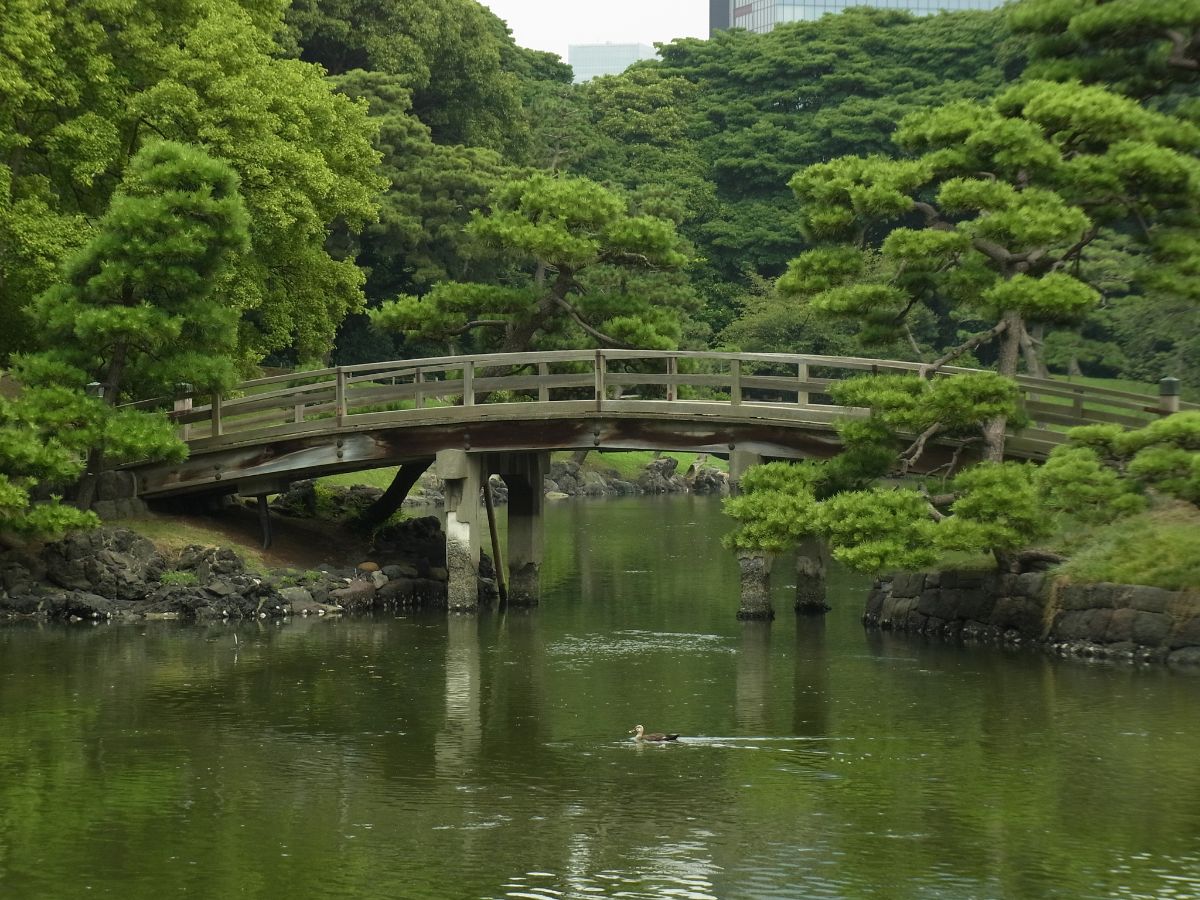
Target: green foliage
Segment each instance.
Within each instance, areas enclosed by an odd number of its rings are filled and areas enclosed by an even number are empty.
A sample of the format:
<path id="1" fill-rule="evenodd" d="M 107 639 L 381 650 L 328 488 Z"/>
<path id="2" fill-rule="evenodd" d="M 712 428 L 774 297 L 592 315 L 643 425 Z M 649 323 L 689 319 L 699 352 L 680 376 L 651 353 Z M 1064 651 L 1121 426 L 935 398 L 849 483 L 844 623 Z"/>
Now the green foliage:
<path id="1" fill-rule="evenodd" d="M 1097 459 L 1113 470 L 1163 494 L 1200 505 L 1200 412 L 1187 411 L 1159 419 L 1140 429 L 1125 431 L 1116 426 L 1090 426 L 1073 429 L 1067 434 L 1074 448 L 1093 451 Z"/>
<path id="2" fill-rule="evenodd" d="M 1098 453 L 1090 447 L 1066 445 L 1055 449 L 1035 477 L 1046 507 L 1083 523 L 1100 524 L 1111 522 L 1123 516 L 1138 512 L 1145 508 L 1147 502 L 1136 490 L 1136 486 L 1120 476 L 1118 472 L 1104 464 Z"/>
<path id="3" fill-rule="evenodd" d="M 376 147 L 382 157 L 379 172 L 389 181 L 378 220 L 364 227 L 356 245 L 358 263 L 367 271 L 366 293 L 369 301 L 378 301 L 403 293 L 418 293 L 471 267 L 483 274 L 477 261 L 471 259 L 464 230 L 473 213 L 486 207 L 491 192 L 513 172 L 497 152 L 488 149 L 435 143 L 433 132 L 412 111 L 412 94 L 403 75 L 355 70 L 332 80 L 340 93 L 367 104 L 372 124 L 378 128 Z"/>
<path id="4" fill-rule="evenodd" d="M 820 504 L 817 520 L 822 533 L 829 539 L 833 557 L 845 565 L 860 571 L 878 573 L 891 569 L 918 569 L 931 564 L 938 558 L 935 536 L 936 526 L 929 516 L 927 500 L 915 490 L 876 489 L 839 494 Z"/>
<path id="5" fill-rule="evenodd" d="M 821 478 L 818 464 L 809 463 L 795 464 L 776 462 L 752 467 L 742 478 L 741 495 L 728 498 L 723 502 L 725 513 L 738 522 L 737 528 L 723 538 L 726 547 L 739 551 L 778 553 L 793 547 L 802 538 L 815 532 L 817 503 L 813 490 Z"/>
<path id="6" fill-rule="evenodd" d="M 429 128 L 438 144 L 486 147 L 499 151 L 520 152 L 529 138 L 521 105 L 521 78 L 561 80 L 565 73 L 536 52 L 517 49 L 503 24 L 485 7 L 470 0 L 406 0 L 402 3 L 370 0 L 292 0 L 286 19 L 301 49 L 303 59 L 322 65 L 330 74 L 343 75 L 356 69 L 395 77 L 412 93 L 414 113 Z"/>
<path id="7" fill-rule="evenodd" d="M 446 340 L 484 328 L 496 337 L 485 345 L 506 351 L 527 350 L 538 344 L 559 341 L 578 347 L 582 342 L 664 349 L 676 346 L 682 334 L 683 316 L 697 301 L 676 274 L 689 258 L 670 221 L 630 211 L 627 199 L 586 178 L 534 175 L 499 187 L 487 213 L 475 213 L 465 231 L 475 243 L 475 253 L 506 273 L 507 285 L 476 281 L 442 281 L 423 297 L 403 296 L 370 313 L 374 325 L 424 338 Z"/>
<path id="8" fill-rule="evenodd" d="M 228 165 L 193 147 L 161 141 L 148 146 L 133 158 L 107 212 L 97 224 L 90 241 L 66 263 L 63 281 L 38 297 L 33 310 L 52 349 L 43 352 L 41 365 L 79 373 L 73 385 L 78 390 L 88 379 L 102 382 L 110 405 L 134 395 L 147 396 L 168 392 L 173 384 L 187 381 L 204 390 L 225 388 L 236 379 L 233 357 L 237 349 L 237 310 L 215 293 L 249 243 L 246 218 L 235 175 Z"/>
<path id="9" fill-rule="evenodd" d="M 952 515 L 939 524 L 939 542 L 942 548 L 961 551 L 983 550 L 1001 554 L 1020 549 L 1051 533 L 1051 526 L 1041 504 L 1034 479 L 1035 468 L 1024 463 L 1006 462 L 1002 463 L 983 463 L 967 470 L 955 479 L 954 487 L 958 497 L 951 506 Z"/>
<path id="10" fill-rule="evenodd" d="M 1012 27 L 1024 38 L 1033 37 L 1031 72 L 1060 81 L 1070 78 L 1115 85 L 1131 96 L 1142 97 L 1155 94 L 1172 100 L 1194 81 L 1198 55 L 1192 37 L 1200 26 L 1200 9 L 1189 0 L 1021 0 L 1011 6 L 1009 17 Z M 1173 35 L 1180 36 L 1176 47 Z"/>
<path id="11" fill-rule="evenodd" d="M 331 257 L 324 241 L 335 221 L 357 228 L 374 215 L 378 181 L 364 108 L 332 93 L 319 67 L 282 57 L 274 38 L 281 30 L 282 3 L 241 4 L 235 0 L 192 0 L 185 4 L 132 0 L 43 0 L 16 6 L 14 27 L 22 55 L 5 58 L 17 89 L 0 91 L 0 302 L 0 320 L 11 322 L 54 282 L 62 258 L 89 242 L 133 159 L 147 142 L 162 139 L 198 146 L 235 169 L 248 215 L 251 245 L 231 269 L 220 289 L 240 316 L 242 357 L 293 345 L 309 356 L 322 353 L 338 321 L 361 302 L 361 274 L 352 259 Z M 3 354 L 20 345 L 6 337 Z"/>
<path id="12" fill-rule="evenodd" d="M 96 526 L 99 522 L 94 514 L 63 505 L 50 492 L 66 486 L 82 473 L 84 452 L 97 431 L 96 418 L 99 404 L 87 402 L 72 392 L 56 388 L 26 389 L 18 399 L 0 398 L 0 531 L 42 537 L 55 537 L 72 528 Z"/>

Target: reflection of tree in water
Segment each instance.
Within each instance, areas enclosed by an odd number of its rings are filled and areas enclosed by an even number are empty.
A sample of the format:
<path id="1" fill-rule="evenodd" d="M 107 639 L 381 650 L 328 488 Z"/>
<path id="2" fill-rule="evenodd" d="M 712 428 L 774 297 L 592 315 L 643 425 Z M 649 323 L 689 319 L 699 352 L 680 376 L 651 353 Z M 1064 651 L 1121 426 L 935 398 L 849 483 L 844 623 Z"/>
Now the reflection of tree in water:
<path id="1" fill-rule="evenodd" d="M 772 626 L 770 622 L 754 621 L 743 621 L 736 668 L 736 702 L 735 719 L 739 734 L 760 736 L 769 734 L 771 729 L 771 704 L 770 643 Z"/>
<path id="2" fill-rule="evenodd" d="M 802 616 L 797 618 L 793 654 L 793 712 L 792 729 L 795 736 L 824 737 L 830 732 L 830 692 L 829 663 L 826 639 L 826 622 L 824 616 Z"/>

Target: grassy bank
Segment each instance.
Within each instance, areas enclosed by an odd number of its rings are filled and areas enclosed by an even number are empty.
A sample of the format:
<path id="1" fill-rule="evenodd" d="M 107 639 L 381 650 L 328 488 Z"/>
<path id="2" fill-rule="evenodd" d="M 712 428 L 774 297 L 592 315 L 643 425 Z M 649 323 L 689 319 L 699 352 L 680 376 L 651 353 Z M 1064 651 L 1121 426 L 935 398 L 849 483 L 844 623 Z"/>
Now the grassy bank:
<path id="1" fill-rule="evenodd" d="M 1058 572 L 1076 582 L 1109 582 L 1148 585 L 1173 590 L 1200 589 L 1200 510 L 1190 504 L 1178 503 L 1130 517 L 1111 524 L 1075 533 L 1065 533 L 1054 542 L 1055 548 L 1071 558 Z"/>

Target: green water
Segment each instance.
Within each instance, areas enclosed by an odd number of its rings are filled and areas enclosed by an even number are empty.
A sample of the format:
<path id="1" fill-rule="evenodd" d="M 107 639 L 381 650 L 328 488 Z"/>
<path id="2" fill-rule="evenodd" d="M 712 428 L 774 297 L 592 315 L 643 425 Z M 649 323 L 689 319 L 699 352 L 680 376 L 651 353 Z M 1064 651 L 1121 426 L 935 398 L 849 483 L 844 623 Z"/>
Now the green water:
<path id="1" fill-rule="evenodd" d="M 713 500 L 673 499 L 552 504 L 548 518 L 543 605 L 533 613 L 449 618 L 444 614 L 219 627 L 141 625 L 0 628 L 0 898 L 591 898 L 1079 898 L 1200 896 L 1200 677 L 1166 670 L 1089 666 L 1026 653 L 954 648 L 862 630 L 863 582 L 839 575 L 826 621 L 796 620 L 787 601 L 787 577 L 777 578 L 779 616 L 773 625 L 736 622 L 736 567 L 718 545 L 725 525 Z M 678 746 L 633 746 L 625 732 L 635 724 L 686 735 Z"/>

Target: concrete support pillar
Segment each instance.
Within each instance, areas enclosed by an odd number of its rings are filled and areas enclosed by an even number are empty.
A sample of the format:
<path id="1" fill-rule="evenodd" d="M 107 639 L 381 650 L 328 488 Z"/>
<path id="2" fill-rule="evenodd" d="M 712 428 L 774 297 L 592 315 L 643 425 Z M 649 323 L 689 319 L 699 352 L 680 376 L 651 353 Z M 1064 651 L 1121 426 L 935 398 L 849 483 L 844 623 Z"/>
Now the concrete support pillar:
<path id="1" fill-rule="evenodd" d="M 448 605 L 451 610 L 475 610 L 478 605 L 478 574 L 482 527 L 479 498 L 482 482 L 482 467 L 479 455 L 458 450 L 438 451 L 434 469 L 445 482 L 445 494 L 448 588 Z"/>
<path id="2" fill-rule="evenodd" d="M 740 485 L 742 477 L 751 467 L 763 463 L 762 455 L 751 451 L 734 449 L 729 452 L 729 473 L 730 495 L 737 496 L 740 492 Z"/>
<path id="3" fill-rule="evenodd" d="M 770 574 L 772 559 L 769 555 L 746 553 L 738 553 L 741 591 L 740 602 L 737 618 L 744 620 L 770 620 L 774 618 L 770 594 Z"/>
<path id="4" fill-rule="evenodd" d="M 826 580 L 826 548 L 820 538 L 814 536 L 804 539 L 797 548 L 796 572 L 796 589 L 795 612 L 803 614 L 823 614 L 830 609 L 827 599 Z"/>
<path id="5" fill-rule="evenodd" d="M 536 606 L 540 600 L 540 568 L 543 556 L 543 513 L 544 499 L 543 480 L 549 469 L 549 455 L 545 453 L 507 454 L 500 462 L 505 466 L 502 475 L 509 489 L 508 514 L 508 540 L 507 557 L 509 577 L 508 584 L 509 604 L 515 606 Z"/>

